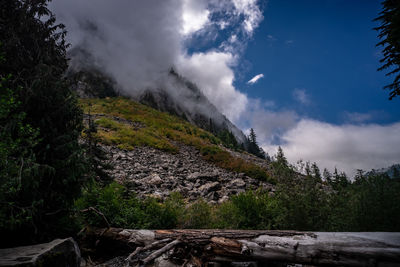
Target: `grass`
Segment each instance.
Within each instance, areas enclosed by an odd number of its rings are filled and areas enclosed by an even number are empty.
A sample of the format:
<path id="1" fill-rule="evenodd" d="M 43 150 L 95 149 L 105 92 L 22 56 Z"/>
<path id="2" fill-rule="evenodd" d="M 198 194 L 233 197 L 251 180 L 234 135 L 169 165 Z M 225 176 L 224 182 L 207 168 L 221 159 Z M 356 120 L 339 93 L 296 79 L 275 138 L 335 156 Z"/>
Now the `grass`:
<path id="1" fill-rule="evenodd" d="M 179 147 L 175 144 L 178 142 L 194 147 L 200 151 L 204 159 L 215 164 L 220 167 L 231 171 L 244 173 L 251 177 L 272 182 L 265 170 L 257 165 L 233 156 L 228 152 L 220 148 L 218 145 L 222 144 L 221 140 L 210 133 L 189 123 L 182 119 L 164 112 L 159 111 L 126 98 L 120 97 L 116 98 L 94 99 L 81 99 L 80 103 L 85 113 L 98 114 L 104 114 L 106 115 L 94 121 L 99 126 L 96 135 L 97 139 L 104 144 L 114 145 L 122 149 L 131 150 L 138 146 L 148 146 L 172 153 L 178 153 Z M 115 116 L 131 122 L 132 124 L 115 120 Z M 143 127 L 134 127 L 135 123 Z"/>

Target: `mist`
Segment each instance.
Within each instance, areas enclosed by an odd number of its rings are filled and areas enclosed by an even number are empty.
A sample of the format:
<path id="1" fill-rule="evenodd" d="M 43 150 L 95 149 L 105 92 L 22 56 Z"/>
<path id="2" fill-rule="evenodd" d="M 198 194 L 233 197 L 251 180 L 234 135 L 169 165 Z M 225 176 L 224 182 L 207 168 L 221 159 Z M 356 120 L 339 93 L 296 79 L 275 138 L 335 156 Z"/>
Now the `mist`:
<path id="1" fill-rule="evenodd" d="M 54 0 L 49 6 L 56 16 L 58 21 L 65 24 L 68 32 L 67 41 L 71 44 L 70 52 L 79 49 L 85 53 L 71 53 L 70 68 L 76 70 L 93 67 L 112 77 L 123 93 L 134 97 L 148 90 L 158 90 L 162 87 L 188 107 L 195 106 L 195 103 L 188 103 L 178 88 L 171 87 L 171 82 L 167 82 L 169 70 L 173 68 L 181 74 L 197 84 L 199 88 L 212 104 L 232 121 L 237 121 L 246 108 L 247 97 L 233 86 L 235 78 L 233 68 L 247 40 L 263 18 L 255 1 L 222 1 L 204 0 L 200 1 L 170 0 L 128 1 L 124 0 L 108 1 L 104 0 L 70 1 Z M 224 29 L 236 37 L 222 40 L 220 45 L 205 51 L 190 54 L 184 45 L 201 39 L 202 42 L 212 41 L 209 34 L 216 36 Z M 80 56 L 75 55 L 88 55 L 90 59 Z M 210 65 L 213 61 L 218 64 Z"/>
<path id="2" fill-rule="evenodd" d="M 114 78 L 124 92 L 133 95 L 144 88 L 154 86 L 156 81 L 168 71 L 173 65 L 181 50 L 179 29 L 182 24 L 181 15 L 182 5 L 178 0 L 159 1 L 155 0 L 141 1 L 123 1 L 91 0 L 85 1 L 72 0 L 68 1 L 51 1 L 50 9 L 56 14 L 58 21 L 66 25 L 68 33 L 67 39 L 71 44 L 71 49 L 83 49 L 92 56 L 91 64 Z M 71 67 L 79 70 L 83 59 L 71 58 Z"/>

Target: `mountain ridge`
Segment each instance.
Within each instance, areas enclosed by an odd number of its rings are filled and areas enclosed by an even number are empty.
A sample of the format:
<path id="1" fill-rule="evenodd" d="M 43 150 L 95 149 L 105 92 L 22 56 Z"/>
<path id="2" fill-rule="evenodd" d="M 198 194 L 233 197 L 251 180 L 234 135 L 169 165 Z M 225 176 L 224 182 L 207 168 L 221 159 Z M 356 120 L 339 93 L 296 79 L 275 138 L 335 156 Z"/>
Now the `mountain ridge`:
<path id="1" fill-rule="evenodd" d="M 157 82 L 158 86 L 154 86 L 142 89 L 134 92 L 128 92 L 119 85 L 117 81 L 103 71 L 96 64 L 90 53 L 80 48 L 73 48 L 69 53 L 71 65 L 66 75 L 70 83 L 72 89 L 77 92 L 80 97 L 87 98 L 97 97 L 101 98 L 106 97 L 114 97 L 119 95 L 128 96 L 141 103 L 152 107 L 158 110 L 168 112 L 179 117 L 183 118 L 193 124 L 211 132 L 216 135 L 226 131 L 232 134 L 240 146 L 247 150 L 249 146 L 248 139 L 241 130 L 237 127 L 211 103 L 207 97 L 203 94 L 198 86 L 179 74 L 174 68 L 171 68 L 161 80 Z"/>

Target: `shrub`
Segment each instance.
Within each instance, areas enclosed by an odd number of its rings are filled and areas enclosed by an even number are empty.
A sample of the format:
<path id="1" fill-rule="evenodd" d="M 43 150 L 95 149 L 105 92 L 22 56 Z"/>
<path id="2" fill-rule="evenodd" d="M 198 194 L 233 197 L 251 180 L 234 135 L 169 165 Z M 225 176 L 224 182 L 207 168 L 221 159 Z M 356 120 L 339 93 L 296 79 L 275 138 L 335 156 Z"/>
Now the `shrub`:
<path id="1" fill-rule="evenodd" d="M 104 227 L 108 226 L 137 229 L 139 228 L 154 229 L 164 229 L 177 227 L 179 220 L 182 216 L 184 211 L 184 204 L 182 196 L 178 193 L 172 193 L 163 203 L 154 197 L 149 197 L 144 200 L 139 200 L 138 198 L 126 191 L 125 187 L 115 182 L 102 187 L 98 183 L 94 182 L 84 192 L 82 196 L 75 202 L 75 206 L 80 222 L 91 226 Z"/>
<path id="2" fill-rule="evenodd" d="M 118 183 L 114 182 L 102 188 L 94 181 L 84 192 L 81 198 L 80 198 L 75 202 L 75 206 L 79 215 L 80 220 L 86 224 L 93 226 L 104 227 L 110 225 L 116 227 L 133 228 L 137 228 L 141 226 L 143 215 L 140 205 L 140 201 L 134 196 L 127 196 L 124 187 Z"/>
<path id="3" fill-rule="evenodd" d="M 218 208 L 216 216 L 217 216 L 217 227 L 220 228 L 243 229 L 271 229 L 273 222 L 273 200 L 269 197 L 267 192 L 254 191 L 250 191 L 244 192 L 232 197 L 230 200 L 224 203 Z"/>
<path id="4" fill-rule="evenodd" d="M 184 219 L 183 228 L 196 229 L 200 229 L 211 228 L 213 225 L 213 218 L 212 209 L 210 205 L 205 201 L 202 199 L 200 199 L 195 202 L 186 208 L 184 215 Z"/>

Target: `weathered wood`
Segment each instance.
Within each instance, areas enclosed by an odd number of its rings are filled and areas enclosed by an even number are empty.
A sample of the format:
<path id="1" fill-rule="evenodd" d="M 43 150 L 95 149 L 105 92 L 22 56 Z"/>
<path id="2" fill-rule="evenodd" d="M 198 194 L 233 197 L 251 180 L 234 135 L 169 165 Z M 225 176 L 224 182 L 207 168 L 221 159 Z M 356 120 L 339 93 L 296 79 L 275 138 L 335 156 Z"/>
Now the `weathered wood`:
<path id="1" fill-rule="evenodd" d="M 159 246 L 171 241 L 170 237 L 165 239 L 156 241 L 144 247 L 137 247 L 134 252 L 131 253 L 126 259 L 126 260 L 130 262 L 132 259 L 134 257 L 139 253 L 142 251 L 146 251 L 151 249 L 156 248 Z"/>
<path id="2" fill-rule="evenodd" d="M 106 230 L 102 229 L 92 229 L 87 232 L 88 235 L 94 235 L 98 238 L 109 238 L 132 245 L 144 246 L 167 239 L 173 241 L 158 251 L 163 253 L 167 251 L 176 259 L 181 259 L 183 263 L 189 259 L 196 257 L 202 262 L 213 261 L 256 261 L 263 262 L 276 261 L 317 265 L 356 266 L 400 266 L 400 233 L 374 232 L 366 232 L 362 233 L 354 232 L 342 232 L 338 233 L 328 232 L 269 231 L 257 230 L 134 230 L 110 228 Z M 175 248 L 173 252 L 171 249 L 171 243 Z M 140 253 L 134 253 L 134 257 L 139 256 Z M 155 258 L 153 257 L 146 264 Z"/>
<path id="3" fill-rule="evenodd" d="M 180 240 L 175 240 L 169 243 L 165 246 L 157 250 L 143 260 L 143 264 L 145 265 L 149 263 L 156 258 L 160 256 L 164 253 L 171 249 L 181 242 Z"/>

